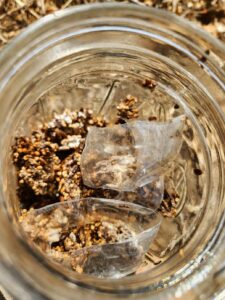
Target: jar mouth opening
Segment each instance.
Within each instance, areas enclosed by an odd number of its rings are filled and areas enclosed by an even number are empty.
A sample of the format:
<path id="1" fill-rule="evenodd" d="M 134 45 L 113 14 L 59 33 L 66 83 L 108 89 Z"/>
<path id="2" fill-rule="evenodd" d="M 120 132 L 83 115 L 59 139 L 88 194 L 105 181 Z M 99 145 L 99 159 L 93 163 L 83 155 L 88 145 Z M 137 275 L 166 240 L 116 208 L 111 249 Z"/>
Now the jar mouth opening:
<path id="1" fill-rule="evenodd" d="M 121 279 L 119 279 L 120 283 L 120 287 L 115 293 L 119 291 L 123 291 L 125 293 L 130 291 L 130 289 L 135 289 L 138 293 L 138 291 L 142 292 L 147 289 L 153 290 L 157 287 L 165 285 L 173 285 L 176 281 L 179 276 L 188 276 L 190 273 L 192 268 L 195 269 L 200 265 L 200 261 L 205 258 L 206 248 L 213 246 L 214 242 L 212 239 L 207 245 L 206 243 L 203 251 L 198 253 L 196 261 L 193 261 L 193 255 L 187 256 L 185 258 L 181 257 L 182 260 L 188 262 L 186 265 L 184 265 L 175 272 L 175 276 L 178 272 L 178 277 L 174 278 L 174 280 L 163 278 L 161 282 L 160 278 L 160 274 L 164 273 L 164 264 L 160 265 L 154 267 L 154 269 L 149 271 L 151 273 L 151 284 L 146 278 L 148 271 L 144 273 Z M 88 13 L 93 10 L 97 12 L 98 9 L 102 10 L 106 9 L 107 10 L 112 9 L 116 7 L 117 9 L 122 8 L 126 9 L 126 8 L 138 17 L 140 12 L 141 13 L 145 14 L 145 9 L 135 7 L 128 5 L 120 4 L 122 5 L 106 4 L 97 4 L 93 5 L 88 5 L 84 7 L 75 8 L 64 12 L 58 12 L 53 15 L 55 16 L 48 16 L 38 23 L 33 25 L 25 32 L 19 37 L 12 42 L 11 46 L 8 47 L 3 54 L 3 60 L 5 56 L 8 60 L 10 54 L 5 52 L 8 48 L 8 52 L 15 47 L 21 49 L 19 44 L 23 40 L 27 41 L 31 39 L 34 31 L 38 32 L 38 30 L 44 30 L 45 24 L 49 28 L 51 28 L 50 23 L 54 24 L 55 20 L 59 20 L 61 18 L 69 18 L 69 16 L 77 15 L 81 12 L 86 12 Z M 69 280 L 74 282 L 79 285 L 93 288 L 100 290 L 105 290 L 108 292 L 114 292 L 112 287 L 115 283 L 117 286 L 118 280 L 114 279 L 106 280 L 108 279 L 100 279 L 81 275 L 77 275 L 76 279 L 71 279 L 71 272 L 69 275 Z M 224 117 L 219 110 L 219 106 L 215 107 L 214 103 L 210 102 L 210 97 L 207 101 L 207 104 L 211 105 L 210 109 L 214 110 L 213 112 L 209 112 L 209 116 L 213 116 L 214 113 L 216 118 L 219 114 L 218 120 L 218 124 L 214 124 L 210 130 L 214 130 L 218 136 L 214 142 L 220 144 L 222 135 L 224 128 L 223 121 L 224 123 Z M 182 21 L 178 18 L 170 15 L 166 22 L 167 24 L 171 20 L 175 20 L 175 23 L 178 24 L 182 23 L 182 27 L 188 28 L 192 27 L 191 30 L 196 32 L 205 40 L 210 44 L 215 43 L 215 40 L 206 34 L 200 29 L 195 28 L 187 22 L 182 20 Z M 195 111 L 195 120 L 197 120 L 199 125 L 199 132 L 203 139 L 208 138 L 205 131 L 204 132 L 205 128 L 201 129 L 204 124 L 205 120 L 204 115 L 201 119 L 198 114 L 200 113 Z M 167 13 L 153 9 L 149 9 L 149 14 L 151 11 L 151 16 L 157 12 L 157 17 L 160 20 L 169 15 Z M 184 95 L 178 95 L 176 91 L 175 95 L 175 99 L 178 96 L 185 100 L 185 104 L 189 100 L 186 94 L 191 90 L 191 93 L 197 92 L 194 88 L 189 90 L 185 86 L 185 92 Z M 104 65 L 109 65 L 112 61 L 105 59 L 104 64 L 101 65 L 101 71 L 106 73 L 106 69 L 104 69 Z M 224 51 L 224 46 L 220 42 L 216 42 L 215 47 L 217 47 L 220 51 Z M 20 65 L 17 60 L 17 67 L 11 72 L 14 72 L 13 76 L 17 76 L 16 72 L 19 71 Z M 8 82 L 7 82 L 0 78 L 0 87 L 1 85 L 4 92 L 4 85 L 7 86 Z M 207 141 L 206 146 L 206 152 L 209 151 L 209 157 L 212 151 L 209 147 L 211 141 Z M 57 270 L 57 275 L 62 277 L 66 274 L 58 274 L 62 273 L 53 266 L 54 269 Z M 7 72 L 7 66 L 4 68 L 3 66 L 3 77 Z M 14 120 L 18 115 L 18 111 L 11 114 L 14 115 Z M 222 172 L 221 167 L 223 166 L 217 166 L 218 172 Z M 197 98 L 193 98 L 193 100 L 190 100 L 191 105 L 194 105 L 194 101 Z M 183 81 L 187 80 L 188 85 L 190 78 L 182 78 Z M 199 92 L 199 97 L 203 97 L 204 93 L 202 90 L 200 94 Z M 203 193 L 207 197 L 208 192 L 206 188 Z M 15 129 L 15 125 L 14 126 L 11 121 L 9 128 L 10 127 Z M 208 169 L 209 175 L 208 173 L 206 177 L 211 175 L 212 170 Z M 166 262 L 168 265 L 173 258 L 169 258 Z M 11 62 L 15 63 L 16 59 L 10 59 L 10 63 Z M 34 253 L 33 253 L 37 258 L 42 260 L 43 259 Z M 152 59 L 151 62 L 153 66 L 156 62 Z M 144 72 L 139 65 L 134 67 L 140 67 L 140 72 Z M 17 105 L 22 107 L 26 109 L 21 103 Z M 207 155 L 203 153 L 202 156 L 205 159 Z M 209 176 L 206 182 L 210 184 Z M 124 63 L 120 56 L 119 61 Z M 213 217 L 218 220 L 218 215 Z M 25 98 L 31 97 L 31 93 Z M 207 122 L 206 122 L 207 126 L 212 126 Z M 202 213 L 205 209 L 205 207 L 202 207 Z M 172 274 L 169 272 L 170 268 L 168 268 L 168 274 Z M 127 80 L 121 79 L 124 83 Z M 136 55 L 135 59 L 140 59 Z M 152 75 L 157 74 L 152 71 Z M 169 89 L 167 89 L 167 94 L 169 94 Z M 144 60 L 142 67 L 146 62 Z M 162 82 L 166 80 L 163 77 Z M 130 70 L 130 73 L 134 71 L 135 70 Z M 202 157 L 197 160 L 201 161 Z M 53 70 L 51 74 L 55 74 Z M 164 82 L 161 86 L 165 86 Z M 212 123 L 216 121 L 212 119 Z M 30 60 L 34 59 L 31 56 Z M 130 60 L 134 63 L 135 60 Z M 139 13 L 137 13 L 135 11 L 136 9 Z M 100 14 L 98 12 L 97 18 Z M 200 121 L 196 119 L 199 117 Z M 127 55 L 125 59 L 128 59 Z M 116 71 L 114 69 L 112 73 Z M 40 80 L 40 76 L 37 81 Z M 200 107 L 195 108 L 196 110 Z M 32 55 L 36 52 L 34 51 Z M 217 151 L 219 149 L 216 147 Z M 222 174 L 221 178 L 224 176 Z M 34 34 L 37 36 L 37 33 Z M 129 15 L 129 11 L 127 14 Z M 99 63 L 99 59 L 97 62 Z M 130 80 L 131 76 L 128 80 Z M 220 157 L 222 157 L 222 153 Z M 76 76 L 76 74 L 73 75 Z M 217 128 L 220 127 L 220 129 Z M 209 134 L 209 132 L 206 133 Z M 219 193 L 216 194 L 219 195 Z M 219 214 L 219 212 L 216 213 Z M 216 239 L 216 233 L 215 236 Z"/>

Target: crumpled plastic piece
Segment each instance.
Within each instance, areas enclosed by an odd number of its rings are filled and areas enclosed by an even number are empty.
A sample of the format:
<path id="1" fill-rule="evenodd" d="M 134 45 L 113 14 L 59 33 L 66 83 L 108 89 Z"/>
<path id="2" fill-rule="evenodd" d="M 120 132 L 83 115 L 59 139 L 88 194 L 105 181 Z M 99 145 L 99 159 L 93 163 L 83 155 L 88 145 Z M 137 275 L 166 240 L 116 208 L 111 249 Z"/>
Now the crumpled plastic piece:
<path id="1" fill-rule="evenodd" d="M 135 272 L 143 261 L 144 256 L 157 233 L 161 223 L 161 216 L 152 210 L 138 205 L 117 200 L 113 200 L 96 198 L 84 198 L 86 199 L 74 200 L 53 204 L 40 209 L 32 210 L 22 219 L 21 223 L 24 230 L 28 235 L 31 241 L 54 261 L 59 263 L 68 269 L 73 269 L 79 273 L 83 273 L 101 277 L 119 278 Z M 99 241 L 102 235 L 98 237 L 97 241 L 99 244 L 74 249 L 73 242 L 77 243 L 78 239 L 81 239 L 81 235 L 74 236 L 73 230 L 94 221 L 106 223 L 106 229 L 102 232 L 108 231 L 111 237 L 108 242 L 102 244 Z M 70 237 L 67 251 L 57 250 L 54 245 L 64 243 Z M 88 236 L 84 239 L 87 241 Z M 84 235 L 85 231 L 81 233 Z"/>
<path id="2" fill-rule="evenodd" d="M 135 191 L 136 189 L 146 185 L 165 173 L 168 169 L 168 163 L 174 160 L 179 153 L 182 143 L 182 134 L 185 120 L 185 116 L 179 116 L 168 122 L 153 122 L 136 120 L 128 122 L 124 124 L 114 125 L 110 127 L 101 128 L 91 127 L 88 133 L 84 149 L 81 158 L 81 167 L 82 177 L 84 184 L 93 188 L 100 188 L 111 189 L 121 191 Z"/>
<path id="3" fill-rule="evenodd" d="M 133 146 L 133 139 L 127 126 L 115 125 L 115 126 L 97 129 L 97 127 L 90 127 L 86 140 L 86 144 L 81 157 L 81 166 L 82 178 L 85 185 L 95 188 L 105 188 L 119 190 L 130 190 L 131 180 L 136 174 L 137 161 L 135 155 L 135 150 Z"/>
<path id="4" fill-rule="evenodd" d="M 164 178 L 165 177 L 161 176 L 159 178 L 143 186 L 138 188 L 134 191 L 128 191 L 130 192 L 123 191 L 118 193 L 117 199 L 124 201 L 130 202 L 141 205 L 145 207 L 150 208 L 155 210 L 159 208 L 164 196 Z"/>

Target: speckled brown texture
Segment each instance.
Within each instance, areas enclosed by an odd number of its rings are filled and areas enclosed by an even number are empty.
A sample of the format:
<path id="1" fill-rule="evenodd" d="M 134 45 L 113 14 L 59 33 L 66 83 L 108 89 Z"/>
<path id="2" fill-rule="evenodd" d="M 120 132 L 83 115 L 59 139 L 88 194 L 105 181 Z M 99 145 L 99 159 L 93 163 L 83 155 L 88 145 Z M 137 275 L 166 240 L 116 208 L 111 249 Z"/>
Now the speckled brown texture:
<path id="1" fill-rule="evenodd" d="M 88 188 L 83 186 L 80 168 L 80 156 L 84 147 L 85 139 L 89 126 L 96 126 L 101 127 L 106 126 L 107 122 L 101 117 L 94 117 L 92 110 L 86 109 L 81 109 L 78 111 L 73 111 L 65 110 L 62 114 L 58 114 L 49 122 L 36 129 L 32 132 L 31 136 L 24 136 L 16 138 L 15 143 L 12 148 L 13 152 L 13 161 L 17 169 L 18 183 L 18 193 L 22 207 L 27 208 L 33 207 L 38 208 L 53 202 L 64 201 L 80 197 L 88 194 Z M 84 194 L 81 193 L 84 187 Z"/>
<path id="2" fill-rule="evenodd" d="M 137 193 L 128 192 L 121 195 L 116 191 L 96 188 L 94 189 L 84 185 L 82 178 L 80 164 L 81 154 L 84 148 L 86 138 L 88 131 L 88 127 L 93 126 L 104 127 L 109 124 L 102 116 L 95 117 L 91 109 L 81 109 L 78 111 L 71 111 L 67 109 L 61 114 L 56 114 L 54 118 L 33 131 L 30 136 L 17 137 L 12 148 L 13 152 L 13 161 L 17 169 L 18 183 L 18 194 L 20 202 L 22 208 L 28 209 L 33 208 L 40 208 L 49 204 L 61 201 L 90 197 L 108 198 L 111 199 L 118 198 L 145 205 L 149 206 L 148 202 L 154 200 L 145 195 L 142 190 Z M 121 123 L 121 120 L 135 119 L 139 116 L 138 106 L 139 100 L 135 97 L 129 95 L 121 100 L 117 106 L 117 117 L 114 123 Z M 167 217 L 173 217 L 176 213 L 176 206 L 179 201 L 179 195 L 172 193 L 168 193 L 165 188 L 164 199 L 160 207 L 161 213 Z M 156 83 L 149 79 L 143 83 L 150 89 L 155 88 Z M 154 185 L 150 187 L 151 194 L 153 190 L 156 199 L 161 192 L 159 188 L 158 192 Z"/>

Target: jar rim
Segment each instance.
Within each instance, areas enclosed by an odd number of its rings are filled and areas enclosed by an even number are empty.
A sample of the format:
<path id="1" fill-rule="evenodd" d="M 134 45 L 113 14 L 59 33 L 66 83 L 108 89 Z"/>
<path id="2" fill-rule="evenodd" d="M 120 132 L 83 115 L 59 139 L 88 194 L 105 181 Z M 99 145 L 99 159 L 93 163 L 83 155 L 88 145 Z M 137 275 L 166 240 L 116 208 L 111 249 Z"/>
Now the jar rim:
<path id="1" fill-rule="evenodd" d="M 78 14 L 84 12 L 96 11 L 100 15 L 102 11 L 112 9 L 133 10 L 138 18 L 138 13 L 153 15 L 155 18 L 162 19 L 166 18 L 168 21 L 177 23 L 177 25 L 182 25 L 182 27 L 187 28 L 192 31 L 195 35 L 197 35 L 216 48 L 220 51 L 225 55 L 225 45 L 224 43 L 207 32 L 198 25 L 186 19 L 176 15 L 170 12 L 155 8 L 132 4 L 119 3 L 93 3 L 91 4 L 79 5 L 63 9 L 55 12 L 51 14 L 45 16 L 31 24 L 17 36 L 8 44 L 1 49 L 1 55 L 0 59 L 2 67 L 7 64 L 6 58 L 8 58 L 8 53 L 16 47 L 17 48 L 22 50 L 24 47 L 24 42 L 27 43 L 33 39 L 32 34 L 33 32 L 37 32 L 40 28 L 44 27 L 51 22 L 51 23 L 55 23 L 63 17 L 67 17 L 74 14 L 74 13 Z M 14 61 L 16 57 L 10 57 Z"/>

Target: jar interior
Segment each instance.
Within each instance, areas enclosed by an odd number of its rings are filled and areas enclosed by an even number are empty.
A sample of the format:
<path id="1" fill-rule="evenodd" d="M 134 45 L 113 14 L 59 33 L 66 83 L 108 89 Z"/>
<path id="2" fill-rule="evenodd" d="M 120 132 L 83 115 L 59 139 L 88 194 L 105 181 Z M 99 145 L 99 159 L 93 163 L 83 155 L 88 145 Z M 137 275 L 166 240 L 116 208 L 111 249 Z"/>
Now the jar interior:
<path id="1" fill-rule="evenodd" d="M 113 121 L 116 116 L 116 107 L 121 99 L 129 95 L 139 98 L 139 108 L 140 114 L 139 119 L 146 120 L 152 117 L 156 117 L 157 121 L 166 121 L 183 114 L 187 115 L 187 123 L 183 135 L 183 144 L 179 156 L 167 173 L 168 180 L 165 184 L 172 188 L 179 195 L 179 199 L 174 216 L 164 217 L 157 236 L 146 255 L 142 266 L 138 269 L 137 274 L 151 270 L 158 265 L 169 265 L 171 259 L 180 260 L 185 264 L 183 252 L 191 239 L 196 234 L 201 234 L 201 223 L 209 198 L 209 179 L 210 175 L 207 148 L 203 136 L 203 126 L 199 126 L 196 116 L 193 112 L 199 111 L 200 107 L 196 100 L 203 97 L 201 89 L 197 89 L 191 79 L 170 63 L 158 59 L 157 55 L 153 53 L 147 57 L 133 50 L 120 51 L 116 49 L 103 51 L 97 48 L 97 50 L 85 51 L 75 55 L 70 55 L 58 60 L 44 68 L 27 86 L 23 92 L 18 106 L 22 107 L 21 112 L 17 115 L 10 143 L 12 145 L 16 136 L 28 135 L 41 124 L 51 120 L 55 113 L 61 113 L 66 109 L 74 110 L 82 108 L 88 108 L 93 110 L 96 116 L 101 114 L 108 120 Z M 9 191 L 9 197 L 14 216 L 19 215 L 20 207 L 16 192 L 16 176 L 14 167 L 11 165 L 8 169 L 8 180 L 12 181 Z M 156 89 L 152 90 L 144 87 L 142 83 L 146 79 L 154 79 L 157 83 Z M 10 156 L 7 161 L 10 165 Z"/>

